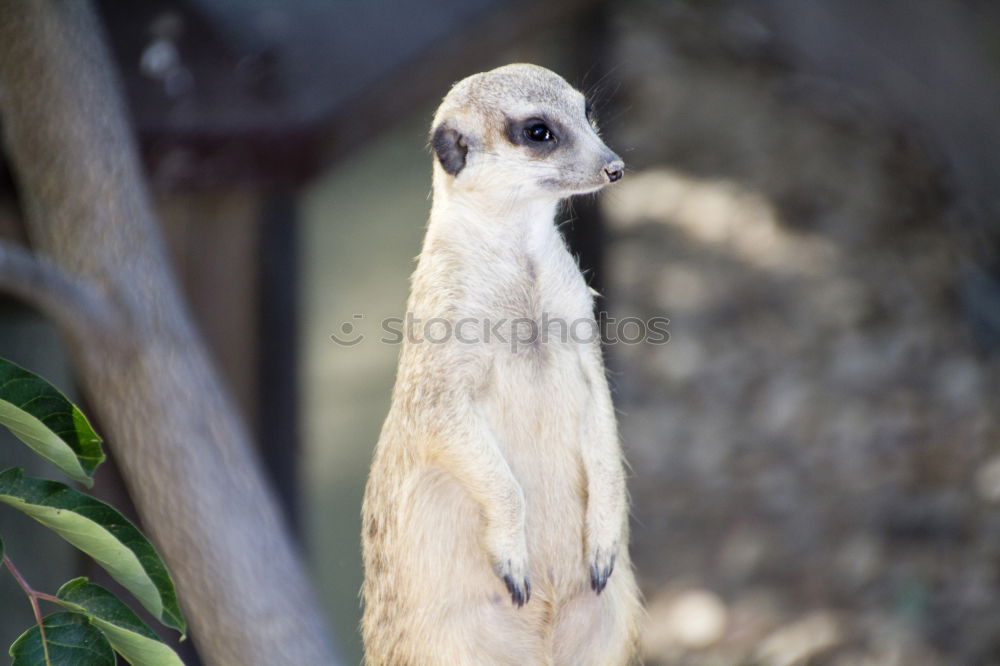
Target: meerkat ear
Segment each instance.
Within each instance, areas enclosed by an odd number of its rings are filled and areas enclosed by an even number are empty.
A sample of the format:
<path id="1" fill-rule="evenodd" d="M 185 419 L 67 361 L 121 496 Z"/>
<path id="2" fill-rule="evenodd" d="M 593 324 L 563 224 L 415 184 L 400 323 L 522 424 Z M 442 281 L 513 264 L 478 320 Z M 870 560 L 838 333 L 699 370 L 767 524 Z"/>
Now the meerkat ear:
<path id="1" fill-rule="evenodd" d="M 446 172 L 452 175 L 456 175 L 465 167 L 468 150 L 468 144 L 464 136 L 454 129 L 442 123 L 432 132 L 431 145 L 441 165 Z"/>

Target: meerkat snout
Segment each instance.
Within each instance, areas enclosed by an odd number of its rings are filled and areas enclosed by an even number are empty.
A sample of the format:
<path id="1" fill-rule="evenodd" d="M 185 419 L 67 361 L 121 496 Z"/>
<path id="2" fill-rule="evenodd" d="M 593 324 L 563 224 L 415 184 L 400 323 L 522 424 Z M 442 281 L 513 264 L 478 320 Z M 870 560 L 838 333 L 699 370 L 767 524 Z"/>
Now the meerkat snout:
<path id="1" fill-rule="evenodd" d="M 440 188 L 502 196 L 505 200 L 537 198 L 559 199 L 595 191 L 622 178 L 624 167 L 622 159 L 607 147 L 600 136 L 591 108 L 585 97 L 557 74 L 535 65 L 515 64 L 466 78 L 454 86 L 445 98 L 434 119 L 430 143 L 437 158 L 435 172 L 441 172 Z"/>
<path id="2" fill-rule="evenodd" d="M 616 182 L 622 178 L 624 170 L 624 161 L 617 159 L 610 162 L 605 166 L 604 170 L 610 182 L 612 183 Z"/>

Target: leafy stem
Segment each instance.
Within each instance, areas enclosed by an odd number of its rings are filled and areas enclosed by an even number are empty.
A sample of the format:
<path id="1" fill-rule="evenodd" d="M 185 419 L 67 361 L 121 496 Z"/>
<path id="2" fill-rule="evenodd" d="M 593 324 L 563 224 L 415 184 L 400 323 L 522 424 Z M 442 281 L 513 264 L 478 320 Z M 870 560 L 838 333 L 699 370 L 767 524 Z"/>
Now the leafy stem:
<path id="1" fill-rule="evenodd" d="M 61 482 L 24 476 L 22 468 L 0 469 L 0 505 L 7 505 L 41 523 L 86 554 L 118 581 L 160 622 L 185 634 L 186 624 L 178 604 L 175 587 L 164 562 L 148 539 L 114 507 Z M 17 664 L 85 663 L 113 666 L 117 651 L 128 663 L 145 666 L 184 666 L 180 657 L 113 593 L 81 576 L 63 584 L 55 595 L 35 590 L 11 561 L 0 538 L 0 569 L 6 566 L 29 599 L 37 626 L 28 629 L 7 650 Z M 106 458 L 100 439 L 83 413 L 48 381 L 0 357 L 0 428 L 10 430 L 20 441 L 74 479 L 90 487 L 94 471 Z M 39 601 L 55 603 L 62 609 L 43 618 Z M 0 265 L 3 261 L 3 249 L 0 243 Z"/>
<path id="2" fill-rule="evenodd" d="M 48 642 L 46 638 L 45 629 L 38 602 L 39 599 L 56 602 L 60 601 L 56 597 L 33 589 L 17 569 L 14 565 L 9 556 L 3 555 L 3 563 L 7 568 L 28 597 L 33 610 L 36 622 L 39 628 L 44 656 L 46 666 L 51 666 L 51 662 L 48 650 Z"/>

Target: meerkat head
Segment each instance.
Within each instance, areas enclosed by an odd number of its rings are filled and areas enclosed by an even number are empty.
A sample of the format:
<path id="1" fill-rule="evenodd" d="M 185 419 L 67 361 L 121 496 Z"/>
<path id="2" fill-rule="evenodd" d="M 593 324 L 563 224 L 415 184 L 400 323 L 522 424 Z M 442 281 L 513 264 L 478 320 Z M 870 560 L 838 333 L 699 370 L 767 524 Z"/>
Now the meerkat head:
<path id="1" fill-rule="evenodd" d="M 622 178 L 624 165 L 619 156 L 609 149 L 600 138 L 585 97 L 558 75 L 544 68 L 528 64 L 514 64 L 471 76 L 455 84 L 440 105 L 432 124 L 431 145 L 435 154 L 435 183 L 454 191 L 465 191 L 495 195 L 506 199 L 527 198 L 562 198 L 595 191 Z"/>

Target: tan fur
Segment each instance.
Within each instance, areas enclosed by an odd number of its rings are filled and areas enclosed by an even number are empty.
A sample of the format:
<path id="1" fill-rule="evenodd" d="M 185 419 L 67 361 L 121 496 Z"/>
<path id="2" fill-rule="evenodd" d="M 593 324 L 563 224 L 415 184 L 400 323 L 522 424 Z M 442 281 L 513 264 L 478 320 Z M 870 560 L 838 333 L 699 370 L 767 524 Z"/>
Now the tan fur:
<path id="1" fill-rule="evenodd" d="M 461 341 L 404 341 L 391 408 L 377 446 L 364 499 L 362 537 L 365 567 L 363 636 L 369 665 L 518 665 L 612 666 L 633 660 L 641 607 L 629 557 L 625 478 L 615 419 L 598 340 L 560 339 L 558 323 L 549 338 L 513 342 L 508 325 L 505 342 L 485 338 L 482 323 L 523 318 L 524 325 L 546 321 L 593 322 L 593 298 L 553 222 L 560 198 L 601 188 L 621 164 L 585 117 L 583 97 L 556 74 L 533 65 L 512 65 L 464 79 L 453 87 L 436 114 L 432 131 L 447 127 L 468 151 L 462 169 L 454 176 L 435 158 L 433 204 L 426 238 L 413 280 L 408 312 L 425 322 L 437 316 L 453 327 L 465 320 Z M 516 144 L 508 123 L 542 116 L 560 128 L 555 145 Z M 604 570 L 615 567 L 600 595 L 592 589 L 591 570 Z M 530 599 L 521 607 L 513 603 L 530 582 Z M 523 142 L 522 126 L 515 124 L 514 138 Z"/>

